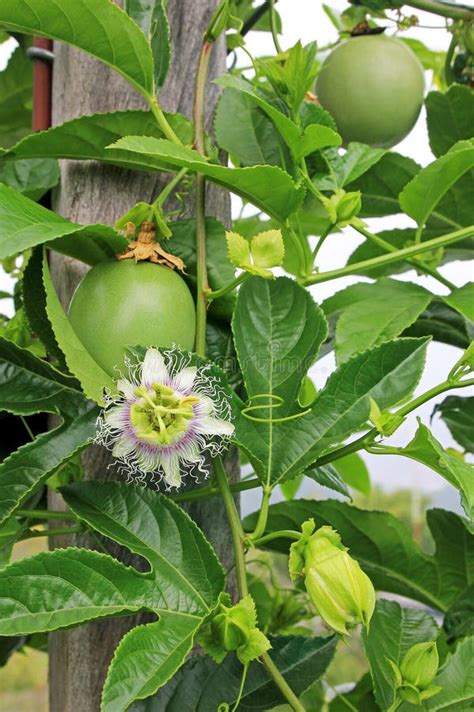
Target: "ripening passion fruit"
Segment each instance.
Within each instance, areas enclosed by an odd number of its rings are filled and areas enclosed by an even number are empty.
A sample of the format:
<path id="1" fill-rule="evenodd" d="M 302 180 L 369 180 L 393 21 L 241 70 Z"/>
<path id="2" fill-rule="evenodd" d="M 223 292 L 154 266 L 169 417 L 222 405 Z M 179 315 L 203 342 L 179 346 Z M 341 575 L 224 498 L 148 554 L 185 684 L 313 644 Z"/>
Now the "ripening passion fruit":
<path id="1" fill-rule="evenodd" d="M 124 353 L 127 346 L 149 346 L 168 347 L 174 344 L 185 350 L 192 350 L 194 346 L 195 326 L 195 309 L 192 296 L 183 279 L 175 272 L 167 267 L 147 262 L 136 263 L 132 260 L 101 262 L 86 274 L 74 293 L 69 310 L 70 321 L 77 335 L 87 350 L 105 371 L 113 376 L 117 376 L 116 366 L 122 370 Z"/>
<path id="2" fill-rule="evenodd" d="M 322 106 L 332 114 L 345 144 L 351 141 L 358 141 L 374 147 L 390 147 L 400 142 L 411 130 L 415 124 L 423 102 L 424 78 L 422 66 L 413 52 L 407 45 L 397 39 L 378 34 L 353 37 L 337 47 L 325 60 L 317 80 L 316 89 L 318 99 Z"/>

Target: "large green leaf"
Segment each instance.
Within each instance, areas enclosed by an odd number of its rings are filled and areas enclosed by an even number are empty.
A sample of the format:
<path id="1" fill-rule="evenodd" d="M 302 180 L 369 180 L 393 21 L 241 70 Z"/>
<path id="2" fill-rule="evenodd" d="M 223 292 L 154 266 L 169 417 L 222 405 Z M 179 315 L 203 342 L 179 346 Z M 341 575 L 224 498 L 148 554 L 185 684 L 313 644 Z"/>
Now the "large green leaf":
<path id="1" fill-rule="evenodd" d="M 369 673 L 366 673 L 359 681 L 355 687 L 350 692 L 343 694 L 338 694 L 330 703 L 328 708 L 329 712 L 348 712 L 348 710 L 353 708 L 365 712 L 379 712 L 380 708 L 376 703 L 374 697 L 372 681 Z M 348 702 L 352 706 L 348 707 Z"/>
<path id="2" fill-rule="evenodd" d="M 411 608 L 402 608 L 397 602 L 382 599 L 377 602 L 374 614 L 371 620 L 369 632 L 364 634 L 364 646 L 370 666 L 376 700 L 382 710 L 388 710 L 394 702 L 396 696 L 393 670 L 388 660 L 392 660 L 398 667 L 408 650 L 417 643 L 435 640 L 439 634 L 439 629 L 434 619 L 423 610 Z"/>
<path id="3" fill-rule="evenodd" d="M 469 332 L 465 319 L 461 317 L 459 313 L 454 310 L 441 301 L 433 300 L 429 306 L 413 325 L 406 330 L 403 335 L 415 337 L 431 336 L 437 341 L 455 346 L 464 350 L 468 347 L 472 337 Z"/>
<path id="4" fill-rule="evenodd" d="M 412 441 L 402 449 L 400 447 L 399 455 L 408 457 L 424 464 L 439 474 L 452 485 L 460 491 L 462 504 L 467 516 L 474 520 L 474 466 L 460 458 L 445 451 L 442 446 L 435 438 L 427 426 L 419 422 L 418 429 Z"/>
<path id="5" fill-rule="evenodd" d="M 32 333 L 39 338 L 45 347 L 47 354 L 56 358 L 62 366 L 65 365 L 64 356 L 58 345 L 46 311 L 46 294 L 43 282 L 43 251 L 41 246 L 33 249 L 23 274 L 22 287 L 22 294 L 23 306 L 28 324 Z"/>
<path id="6" fill-rule="evenodd" d="M 157 89 L 161 88 L 165 81 L 171 57 L 170 34 L 170 30 L 165 7 L 166 3 L 160 0 L 125 0 L 125 10 L 141 29 L 150 44 L 152 51 L 154 63 L 154 69 L 155 85 Z"/>
<path id="7" fill-rule="evenodd" d="M 242 672 L 242 666 L 234 654 L 229 654 L 221 665 L 217 665 L 208 657 L 196 657 L 189 661 L 167 685 L 153 698 L 133 706 L 129 712 L 209 712 L 217 709 L 221 703 L 234 704 L 237 700 Z M 336 642 L 334 635 L 326 638 L 295 636 L 277 636 L 271 638 L 272 648 L 270 654 L 277 667 L 295 692 L 299 695 L 314 681 L 323 675 L 334 654 Z M 239 707 L 239 712 L 262 712 L 284 702 L 282 694 L 269 677 L 262 665 L 253 661 L 249 669 L 243 694 Z"/>
<path id="8" fill-rule="evenodd" d="M 54 368 L 47 362 L 36 357 L 29 351 L 19 347 L 12 342 L 0 337 L 0 410 L 23 416 L 41 412 L 73 414 L 84 400 L 82 393 L 78 389 L 78 383 L 72 378 L 64 375 Z"/>
<path id="9" fill-rule="evenodd" d="M 6 147 L 12 145 L 31 130 L 31 106 L 32 84 L 32 63 L 22 47 L 17 47 L 11 56 L 6 67 L 0 74 L 0 146 Z"/>
<path id="10" fill-rule="evenodd" d="M 109 227 L 102 225 L 82 226 L 71 222 L 42 206 L 35 203 L 12 189 L 0 184 L 0 259 L 14 255 L 22 251 L 40 244 L 50 243 L 55 250 L 79 259 L 90 264 L 109 258 L 126 247 L 126 240 Z"/>
<path id="11" fill-rule="evenodd" d="M 432 417 L 437 413 L 439 413 L 456 442 L 468 452 L 474 453 L 474 396 L 469 397 L 449 396 L 440 403 L 436 405 L 433 411 Z"/>
<path id="12" fill-rule="evenodd" d="M 26 137 L 1 156 L 2 160 L 43 159 L 48 157 L 78 160 L 95 160 L 110 163 L 114 165 L 122 165 L 119 157 L 111 150 L 105 148 L 125 135 L 138 134 L 160 138 L 164 136 L 150 112 L 138 110 L 126 110 L 100 114 L 87 115 L 69 121 L 44 131 L 34 133 Z M 165 113 L 166 118 L 175 132 L 184 143 L 190 143 L 192 139 L 192 126 L 190 121 L 180 114 Z M 133 169 L 144 170 L 141 165 L 134 165 L 127 160 L 126 166 Z M 161 170 L 169 170 L 169 166 L 163 165 Z"/>
<path id="13" fill-rule="evenodd" d="M 0 464 L 0 523 L 4 521 L 19 507 L 30 498 L 33 493 L 60 467 L 86 446 L 95 435 L 98 410 L 96 406 L 85 400 L 83 405 L 77 408 L 75 412 L 64 416 L 63 423 L 55 429 L 37 436 L 34 441 L 23 446 L 13 453 Z"/>
<path id="14" fill-rule="evenodd" d="M 83 482 L 61 489 L 62 493 L 71 509 L 84 521 L 102 534 L 120 543 L 147 560 L 151 564 L 155 588 L 160 599 L 152 608 L 160 614 L 159 622 L 133 629 L 121 642 L 112 661 L 103 694 L 102 712 L 115 712 L 126 708 L 134 699 L 141 699 L 152 694 L 174 674 L 191 648 L 194 634 L 202 621 L 215 606 L 224 583 L 224 573 L 213 551 L 193 521 L 168 498 L 140 486 L 112 483 Z"/>
<path id="15" fill-rule="evenodd" d="M 272 121 L 275 127 L 290 150 L 296 162 L 305 156 L 315 151 L 328 146 L 339 146 L 343 141 L 337 132 L 327 126 L 310 123 L 303 132 L 294 121 L 284 114 L 265 99 L 253 88 L 252 84 L 244 79 L 228 74 L 217 81 L 223 86 L 243 94 L 261 109 Z M 221 135 L 223 129 L 221 124 Z"/>
<path id="16" fill-rule="evenodd" d="M 100 404 L 104 403 L 104 389 L 108 388 L 111 392 L 115 392 L 115 384 L 111 378 L 96 362 L 86 349 L 76 334 L 61 304 L 50 274 L 46 252 L 43 259 L 43 278 L 46 295 L 46 310 L 57 342 L 63 353 L 70 372 L 78 378 L 86 396 Z"/>
<path id="17" fill-rule="evenodd" d="M 401 213 L 398 197 L 405 186 L 420 170 L 420 166 L 410 158 L 391 152 L 385 154 L 367 171 L 348 185 L 347 190 L 360 190 L 362 194 L 362 209 L 360 213 L 360 217 L 379 217 Z"/>
<path id="18" fill-rule="evenodd" d="M 40 199 L 50 189 L 57 185 L 60 176 L 58 164 L 54 159 L 44 159 L 42 160 L 21 160 L 0 164 L 0 182 L 14 189 L 29 198 L 36 201 Z"/>
<path id="19" fill-rule="evenodd" d="M 269 474 L 272 481 L 288 479 L 304 471 L 327 449 L 342 442 L 350 435 L 364 426 L 368 419 L 371 398 L 377 402 L 381 409 L 389 408 L 408 396 L 415 388 L 423 371 L 427 341 L 422 339 L 399 339 L 382 345 L 353 357 L 334 372 L 318 395 L 309 413 L 292 421 L 273 424 L 272 446 L 261 434 L 265 424 L 254 423 L 243 416 L 238 417 L 236 424 L 236 438 L 239 444 L 251 457 L 258 474 L 266 478 Z"/>
<path id="20" fill-rule="evenodd" d="M 450 712 L 456 710 L 460 712 L 472 710 L 474 702 L 474 666 L 472 662 L 474 658 L 474 635 L 460 642 L 453 653 L 449 654 L 446 660 L 432 684 L 442 688 L 440 692 L 425 702 L 425 708 L 430 711 L 442 711 Z"/>
<path id="21" fill-rule="evenodd" d="M 340 363 L 350 358 L 353 354 L 394 338 L 398 336 L 416 320 L 426 308 L 431 300 L 432 294 L 423 288 L 411 283 L 382 278 L 374 284 L 357 285 L 357 295 L 343 311 L 337 323 L 335 347 L 337 361 Z"/>
<path id="22" fill-rule="evenodd" d="M 453 290 L 448 296 L 444 297 L 445 302 L 457 311 L 469 321 L 474 324 L 474 283 L 471 282 L 458 289 Z"/>
<path id="23" fill-rule="evenodd" d="M 214 123 L 214 130 L 219 147 L 229 152 L 235 164 L 243 166 L 249 166 L 263 164 L 280 166 L 290 174 L 294 174 L 294 163 L 284 142 L 265 112 L 244 93 L 231 89 L 225 89 L 217 105 Z M 238 123 L 234 119 L 236 115 L 240 116 Z"/>
<path id="24" fill-rule="evenodd" d="M 69 548 L 40 554 L 15 562 L 0 572 L 0 635 L 13 635 L 38 632 L 47 632 L 76 625 L 89 620 L 139 611 L 146 608 L 155 609 L 161 597 L 150 575 L 138 573 L 135 569 L 125 566 L 111 557 L 95 551 Z"/>
<path id="25" fill-rule="evenodd" d="M 147 560 L 152 566 L 157 587 L 162 591 L 163 599 L 174 605 L 172 610 L 203 616 L 213 608 L 223 585 L 223 571 L 214 553 L 198 528 L 186 513 L 165 496 L 139 486 L 113 482 L 82 482 L 60 489 L 70 508 L 84 521 L 102 534 L 118 542 Z"/>
<path id="26" fill-rule="evenodd" d="M 285 171 L 275 166 L 255 166 L 243 168 L 231 168 L 211 163 L 197 152 L 189 148 L 177 145 L 167 140 L 148 137 L 131 136 L 118 140 L 111 147 L 115 154 L 121 156 L 124 164 L 130 161 L 135 164 L 140 163 L 143 168 L 159 168 L 161 160 L 169 164 L 203 174 L 216 184 L 239 195 L 270 215 L 283 220 L 299 208 L 304 196 L 304 188 L 297 185 Z"/>
<path id="27" fill-rule="evenodd" d="M 271 505 L 267 532 L 285 529 L 299 529 L 304 521 L 313 516 L 318 526 L 331 525 L 340 532 L 343 542 L 365 570 L 378 590 L 405 596 L 424 603 L 441 611 L 446 611 L 459 594 L 474 581 L 474 535 L 468 530 L 467 522 L 453 513 L 442 510 L 430 510 L 426 518 L 436 545 L 436 552 L 432 557 L 425 554 L 413 540 L 408 528 L 390 513 L 362 510 L 342 502 L 332 500 L 322 501 L 300 500 Z M 268 544 L 269 548 L 284 552 L 288 550 L 288 542 L 280 539 Z M 243 520 L 246 531 L 252 531 L 256 520 L 256 513 Z"/>
<path id="28" fill-rule="evenodd" d="M 448 644 L 452 644 L 467 636 L 474 636 L 474 584 L 466 589 L 454 602 L 445 615 L 443 623 L 443 628 L 447 636 L 447 640 Z"/>
<path id="29" fill-rule="evenodd" d="M 346 186 L 351 183 L 364 174 L 381 160 L 385 153 L 385 149 L 373 148 L 361 143 L 350 142 L 342 156 L 338 150 L 333 148 L 324 151 L 324 160 L 327 165 L 328 172 L 316 173 L 312 178 L 314 184 L 321 190 L 328 190 L 333 191 Z"/>
<path id="30" fill-rule="evenodd" d="M 434 155 L 438 157 L 450 150 L 453 145 L 459 141 L 473 137 L 473 130 L 472 117 L 474 113 L 474 95 L 469 87 L 457 84 L 453 84 L 446 93 L 435 91 L 429 93 L 425 101 L 427 116 L 427 122 L 430 145 Z"/>
<path id="31" fill-rule="evenodd" d="M 334 461 L 332 466 L 340 476 L 346 484 L 355 489 L 368 496 L 370 493 L 371 485 L 369 472 L 365 463 L 361 456 L 357 453 L 352 453 Z"/>
<path id="32" fill-rule="evenodd" d="M 297 406 L 297 400 L 303 378 L 316 358 L 320 347 L 327 334 L 327 325 L 323 314 L 307 291 L 288 278 L 281 277 L 273 281 L 255 277 L 246 282 L 240 289 L 233 320 L 234 341 L 249 401 L 254 411 L 248 415 L 258 420 L 247 420 L 245 413 L 241 415 L 242 432 L 250 431 L 263 446 L 256 452 L 250 447 L 251 452 L 260 459 L 261 451 L 266 461 L 265 472 L 259 472 L 268 481 L 274 479 L 275 471 L 272 467 L 272 458 L 274 438 L 282 424 L 272 422 L 293 414 L 301 409 Z M 238 433 L 237 437 L 245 447 L 245 437 Z"/>
<path id="33" fill-rule="evenodd" d="M 399 197 L 401 207 L 407 214 L 415 220 L 420 229 L 424 226 L 428 218 L 442 199 L 453 185 L 469 171 L 474 168 L 474 144 L 470 141 L 460 141 L 446 154 L 424 168 L 406 185 Z"/>
<path id="34" fill-rule="evenodd" d="M 2 0 L 0 11 L 0 25 L 8 30 L 25 34 L 48 37 L 71 44 L 99 59 L 120 73 L 144 96 L 149 97 L 154 94 L 153 60 L 150 47 L 141 31 L 125 12 L 109 0 L 20 0 Z"/>

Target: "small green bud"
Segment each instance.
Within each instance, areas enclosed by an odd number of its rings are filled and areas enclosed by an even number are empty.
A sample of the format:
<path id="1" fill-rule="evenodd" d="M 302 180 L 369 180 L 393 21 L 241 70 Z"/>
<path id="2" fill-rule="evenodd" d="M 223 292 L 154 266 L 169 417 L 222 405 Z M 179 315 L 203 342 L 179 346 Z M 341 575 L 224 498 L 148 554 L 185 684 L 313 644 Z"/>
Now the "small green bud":
<path id="1" fill-rule="evenodd" d="M 338 224 L 350 222 L 348 221 L 357 216 L 361 209 L 362 205 L 360 191 L 357 191 L 345 193 L 345 191 L 341 190 L 334 195 L 338 195 L 338 200 L 336 206 L 338 220 Z"/>
<path id="2" fill-rule="evenodd" d="M 418 643 L 411 647 L 406 654 L 400 666 L 400 670 L 403 682 L 408 683 L 418 688 L 427 688 L 433 680 L 437 673 L 439 665 L 439 657 L 435 640 L 430 642 Z"/>
<path id="3" fill-rule="evenodd" d="M 393 434 L 404 421 L 404 417 L 398 414 L 393 414 L 386 410 L 381 411 L 378 405 L 374 399 L 370 398 L 370 404 L 369 419 L 377 429 L 379 433 L 387 437 Z"/>
<path id="4" fill-rule="evenodd" d="M 239 647 L 248 641 L 250 630 L 249 623 L 246 617 L 246 613 L 237 606 L 232 608 L 221 606 L 221 612 L 217 614 L 211 623 L 211 630 L 214 637 L 222 646 L 227 651 L 235 651 Z"/>
<path id="5" fill-rule="evenodd" d="M 303 526 L 303 537 L 292 545 L 290 555 L 290 572 L 293 577 L 300 571 L 304 562 L 304 578 L 306 588 L 319 614 L 328 625 L 342 635 L 346 635 L 349 629 L 361 623 L 368 628 L 375 606 L 375 590 L 368 576 L 363 572 L 358 563 L 348 553 L 347 548 L 343 546 L 339 533 L 328 526 L 323 526 L 309 536 L 308 521 Z"/>

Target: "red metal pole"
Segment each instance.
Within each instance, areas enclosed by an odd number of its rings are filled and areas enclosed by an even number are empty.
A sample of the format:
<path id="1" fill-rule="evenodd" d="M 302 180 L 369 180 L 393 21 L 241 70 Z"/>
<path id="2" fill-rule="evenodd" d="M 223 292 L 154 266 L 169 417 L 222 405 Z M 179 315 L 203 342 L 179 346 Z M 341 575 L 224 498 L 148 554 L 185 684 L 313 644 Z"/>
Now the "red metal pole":
<path id="1" fill-rule="evenodd" d="M 32 127 L 34 131 L 47 130 L 51 125 L 51 100 L 53 56 L 52 53 L 53 44 L 51 40 L 39 37 L 33 37 L 33 46 L 30 53 L 33 63 L 33 112 Z"/>

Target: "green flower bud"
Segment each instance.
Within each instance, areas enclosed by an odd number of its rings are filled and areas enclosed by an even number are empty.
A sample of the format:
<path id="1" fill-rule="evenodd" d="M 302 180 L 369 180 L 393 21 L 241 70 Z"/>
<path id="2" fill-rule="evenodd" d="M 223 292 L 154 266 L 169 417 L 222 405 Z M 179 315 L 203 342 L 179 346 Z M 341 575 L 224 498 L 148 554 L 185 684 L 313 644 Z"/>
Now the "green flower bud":
<path id="1" fill-rule="evenodd" d="M 346 223 L 358 215 L 362 207 L 360 191 L 350 192 L 346 193 L 342 189 L 335 194 L 338 198 L 336 206 L 338 222 L 339 224 L 343 222 Z"/>
<path id="2" fill-rule="evenodd" d="M 301 565 L 304 561 L 304 578 L 306 588 L 319 614 L 328 625 L 342 635 L 346 635 L 349 628 L 361 623 L 368 628 L 375 606 L 375 590 L 368 576 L 363 572 L 358 563 L 348 553 L 347 548 L 343 546 L 339 533 L 328 526 L 323 526 L 310 535 L 307 521 L 303 527 L 303 535 L 301 540 L 293 545 L 290 554 L 290 571 L 293 576 L 303 567 Z"/>
<path id="3" fill-rule="evenodd" d="M 400 666 L 400 671 L 403 683 L 407 683 L 421 689 L 427 688 L 436 676 L 439 665 L 439 657 L 435 640 L 416 644 L 408 650 Z"/>
<path id="4" fill-rule="evenodd" d="M 226 651 L 234 651 L 248 641 L 251 627 L 249 625 L 246 614 L 238 607 L 230 608 L 221 605 L 221 612 L 217 614 L 211 623 L 211 630 L 215 640 L 219 642 Z"/>

